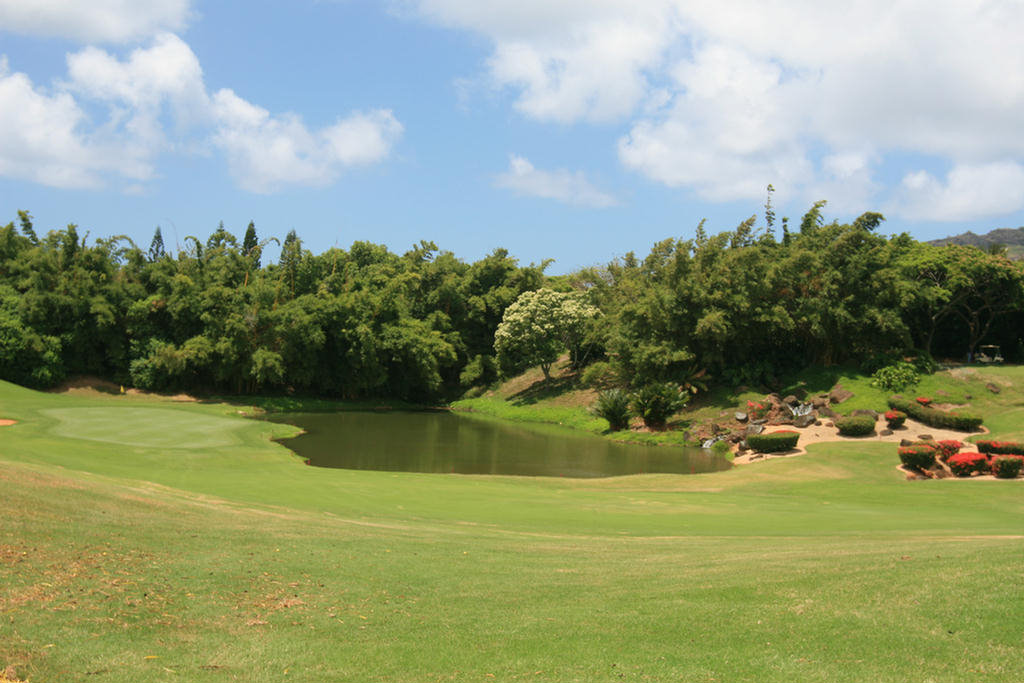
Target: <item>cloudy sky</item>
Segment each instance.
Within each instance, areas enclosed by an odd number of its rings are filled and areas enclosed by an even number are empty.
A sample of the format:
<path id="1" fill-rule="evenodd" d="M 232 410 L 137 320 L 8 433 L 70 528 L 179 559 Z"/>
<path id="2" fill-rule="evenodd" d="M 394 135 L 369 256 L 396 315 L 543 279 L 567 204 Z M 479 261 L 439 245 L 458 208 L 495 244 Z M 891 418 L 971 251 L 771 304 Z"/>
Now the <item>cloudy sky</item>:
<path id="1" fill-rule="evenodd" d="M 815 200 L 827 199 L 827 217 L 848 220 L 870 209 L 886 214 L 885 233 L 908 231 L 920 239 L 1024 224 L 1024 4 L 1016 0 L 856 0 L 842 5 L 805 0 L 379 0 L 147 0 L 0 0 L 0 221 L 28 208 L 42 231 L 74 221 L 94 236 L 129 235 L 146 246 L 157 224 L 172 246 L 189 235 L 206 236 L 221 221 L 239 235 L 251 219 L 262 236 L 279 236 L 294 228 L 314 252 L 366 238 L 402 251 L 424 238 L 471 260 L 503 245 L 525 263 L 555 257 L 552 273 L 598 263 L 670 236 L 690 237 L 701 217 L 717 232 L 762 211 L 768 183 L 774 185 L 776 213 L 798 219 Z"/>

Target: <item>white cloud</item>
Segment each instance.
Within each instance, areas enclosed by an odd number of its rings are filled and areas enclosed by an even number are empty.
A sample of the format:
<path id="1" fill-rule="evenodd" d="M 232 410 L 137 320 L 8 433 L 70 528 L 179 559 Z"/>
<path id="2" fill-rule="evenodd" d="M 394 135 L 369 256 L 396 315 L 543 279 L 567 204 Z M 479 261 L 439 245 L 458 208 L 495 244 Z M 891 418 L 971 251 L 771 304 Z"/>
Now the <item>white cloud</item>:
<path id="1" fill-rule="evenodd" d="M 48 92 L 34 85 L 24 74 L 9 74 L 6 58 L 0 64 L 0 176 L 16 177 L 60 187 L 97 187 L 113 179 L 128 181 L 126 191 L 140 191 L 139 182 L 153 179 L 158 155 L 213 144 L 225 153 L 232 174 L 244 189 L 267 194 L 287 185 L 323 186 L 335 181 L 343 167 L 374 163 L 386 158 L 403 131 L 401 125 L 389 110 L 358 112 L 318 130 L 309 130 L 295 113 L 273 114 L 225 89 L 211 97 L 206 88 L 199 60 L 185 42 L 171 33 L 158 34 L 148 47 L 135 49 L 124 60 L 91 46 L 67 56 L 68 76 Z"/>
<path id="2" fill-rule="evenodd" d="M 85 2 L 78 0 L 0 0 L 0 30 L 37 35 L 61 37 L 86 42 L 127 42 L 146 38 L 162 31 L 183 29 L 188 20 L 190 12 L 190 0 L 92 0 Z"/>
<path id="3" fill-rule="evenodd" d="M 389 110 L 376 110 L 366 113 L 356 113 L 318 131 L 310 131 L 296 114 L 272 116 L 269 112 L 238 97 L 233 91 L 224 89 L 216 93 L 213 99 L 213 109 L 217 124 L 214 143 L 225 151 L 232 173 L 242 188 L 256 193 L 270 193 L 290 184 L 321 186 L 333 182 L 343 167 L 374 163 L 386 157 L 402 133 L 402 126 Z"/>
<path id="4" fill-rule="evenodd" d="M 1009 213 L 1024 209 L 1024 166 L 1011 160 L 991 163 L 958 165 L 951 169 L 944 180 L 939 180 L 928 172 L 920 171 L 908 174 L 903 179 L 891 210 L 904 217 L 917 220 L 944 221 L 962 221 Z"/>
<path id="5" fill-rule="evenodd" d="M 67 92 L 48 93 L 36 87 L 24 73 L 10 73 L 7 58 L 0 58 L 0 176 L 12 177 L 55 187 L 72 188 L 86 188 L 100 186 L 105 172 L 116 171 L 129 178 L 143 179 L 149 176 L 151 170 L 133 151 L 122 146 L 107 145 L 81 132 L 87 119 L 74 98 Z"/>
<path id="6" fill-rule="evenodd" d="M 573 172 L 563 169 L 548 171 L 537 169 L 525 158 L 511 154 L 508 170 L 497 177 L 495 181 L 496 186 L 512 190 L 522 195 L 553 199 L 569 204 L 597 208 L 605 208 L 619 204 L 614 197 L 597 189 L 587 180 L 582 172 Z"/>
<path id="7" fill-rule="evenodd" d="M 490 83 L 516 93 L 515 105 L 524 116 L 544 121 L 628 120 L 629 133 L 618 141 L 621 162 L 659 183 L 689 189 L 710 200 L 761 198 L 768 181 L 797 200 L 821 190 L 833 190 L 832 206 L 879 199 L 875 171 L 905 153 L 929 156 L 966 169 L 1009 159 L 1024 163 L 1024 137 L 1018 133 L 1024 116 L 1024 52 L 1019 45 L 1024 29 L 1024 3 L 1013 0 L 947 2 L 870 0 L 841 4 L 805 0 L 708 2 L 704 0 L 494 0 L 401 0 L 403 8 L 435 24 L 471 31 L 489 41 L 492 50 L 483 65 Z M 850 153 L 871 160 L 843 182 L 842 158 Z"/>
<path id="8" fill-rule="evenodd" d="M 658 63 L 671 38 L 673 9 L 670 0 L 565 0 L 557 3 L 544 0 L 494 0 L 484 3 L 467 0 L 420 0 L 403 3 L 404 7 L 442 25 L 474 31 L 490 38 L 495 47 L 486 64 L 489 80 L 499 88 L 513 88 L 520 93 L 514 105 L 526 115 L 541 120 L 568 123 L 582 119 L 605 121 L 628 115 L 647 95 L 648 85 L 644 71 Z"/>

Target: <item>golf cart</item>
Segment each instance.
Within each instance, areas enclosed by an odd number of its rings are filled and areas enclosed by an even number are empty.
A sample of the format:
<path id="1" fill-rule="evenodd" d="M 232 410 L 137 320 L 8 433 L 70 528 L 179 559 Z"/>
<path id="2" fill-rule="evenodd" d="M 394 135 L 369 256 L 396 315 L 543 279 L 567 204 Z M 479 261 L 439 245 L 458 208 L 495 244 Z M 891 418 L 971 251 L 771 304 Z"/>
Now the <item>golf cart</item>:
<path id="1" fill-rule="evenodd" d="M 975 358 L 977 362 L 985 364 L 997 364 L 1002 363 L 1004 359 L 1001 354 L 999 345 L 981 345 Z"/>

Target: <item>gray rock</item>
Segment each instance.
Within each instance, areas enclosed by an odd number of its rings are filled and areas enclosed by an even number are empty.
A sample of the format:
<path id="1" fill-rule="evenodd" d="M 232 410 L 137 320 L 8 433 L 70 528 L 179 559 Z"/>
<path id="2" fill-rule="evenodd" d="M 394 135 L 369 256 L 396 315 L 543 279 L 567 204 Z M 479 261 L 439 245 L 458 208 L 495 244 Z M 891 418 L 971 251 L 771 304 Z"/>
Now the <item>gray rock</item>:
<path id="1" fill-rule="evenodd" d="M 788 395 L 782 399 L 783 403 L 794 406 L 800 403 L 799 399 L 794 395 L 790 394 L 792 395 Z"/>
<path id="2" fill-rule="evenodd" d="M 882 436 L 888 436 L 893 434 L 893 431 L 890 429 L 883 429 L 878 433 Z"/>
<path id="3" fill-rule="evenodd" d="M 763 425 L 767 422 L 767 418 L 760 418 L 758 419 L 750 420 L 750 424 L 757 425 Z"/>
<path id="4" fill-rule="evenodd" d="M 911 440 L 907 439 L 901 439 L 899 443 L 900 448 L 901 447 L 906 447 L 911 446 L 913 442 Z"/>
<path id="5" fill-rule="evenodd" d="M 735 420 L 742 423 L 747 421 L 748 417 L 747 413 L 743 412 L 737 412 L 734 414 Z"/>
<path id="6" fill-rule="evenodd" d="M 823 422 L 819 419 L 816 419 L 814 423 L 815 426 L 822 426 Z"/>
<path id="7" fill-rule="evenodd" d="M 746 427 L 745 433 L 747 436 L 761 434 L 764 430 L 764 426 L 760 424 L 751 424 Z"/>
<path id="8" fill-rule="evenodd" d="M 929 441 L 934 440 L 934 439 L 933 435 L 929 434 L 921 434 L 917 435 L 917 440 L 924 440 Z"/>
<path id="9" fill-rule="evenodd" d="M 811 399 L 811 404 L 815 409 L 819 409 L 827 405 L 828 401 L 828 396 L 819 396 Z"/>
<path id="10" fill-rule="evenodd" d="M 839 415 L 826 404 L 819 409 L 820 414 L 824 415 L 831 418 L 835 418 Z"/>
<path id="11" fill-rule="evenodd" d="M 808 414 L 796 418 L 793 423 L 795 427 L 802 428 L 808 427 L 816 422 L 816 417 L 812 414 Z"/>

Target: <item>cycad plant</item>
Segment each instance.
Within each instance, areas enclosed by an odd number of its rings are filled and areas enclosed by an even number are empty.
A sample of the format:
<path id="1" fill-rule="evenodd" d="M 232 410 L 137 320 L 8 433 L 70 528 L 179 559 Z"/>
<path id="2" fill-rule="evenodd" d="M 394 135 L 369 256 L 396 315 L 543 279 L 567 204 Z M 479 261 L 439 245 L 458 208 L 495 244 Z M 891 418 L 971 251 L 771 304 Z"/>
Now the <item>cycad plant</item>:
<path id="1" fill-rule="evenodd" d="M 618 431 L 628 428 L 630 416 L 630 396 L 624 391 L 620 389 L 612 389 L 600 393 L 593 410 L 594 414 L 607 420 L 611 431 Z"/>

